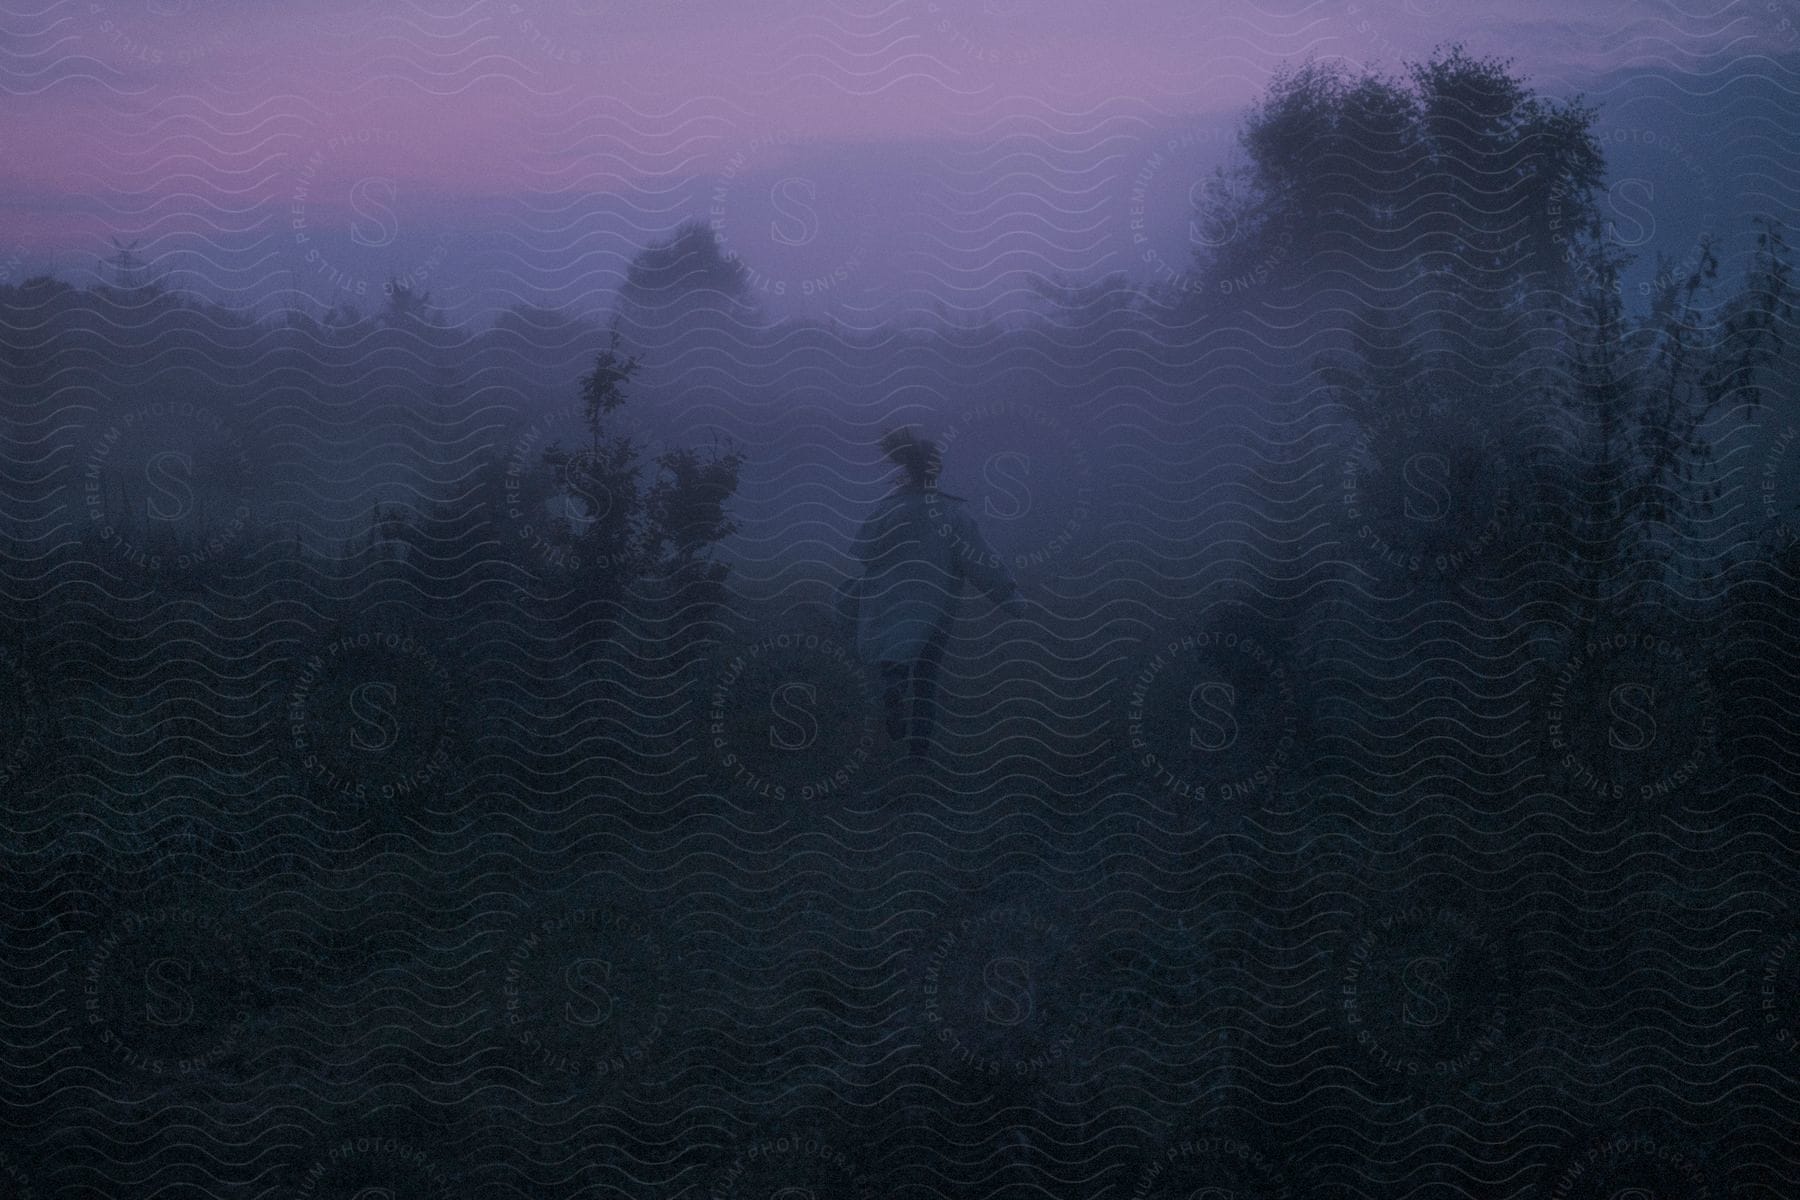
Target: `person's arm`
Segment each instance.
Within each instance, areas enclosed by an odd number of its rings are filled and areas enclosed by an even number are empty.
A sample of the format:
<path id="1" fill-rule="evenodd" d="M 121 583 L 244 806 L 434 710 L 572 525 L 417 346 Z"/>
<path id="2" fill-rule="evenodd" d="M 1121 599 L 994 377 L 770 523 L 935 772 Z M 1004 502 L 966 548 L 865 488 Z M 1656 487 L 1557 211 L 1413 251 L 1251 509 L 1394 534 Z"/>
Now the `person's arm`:
<path id="1" fill-rule="evenodd" d="M 875 556 L 885 509 L 884 505 L 879 507 L 863 521 L 851 543 L 849 554 L 854 572 L 865 576 L 872 567 L 872 561 Z"/>
<path id="2" fill-rule="evenodd" d="M 861 599 L 879 535 L 879 511 L 864 520 L 852 541 L 849 551 L 850 569 L 836 587 L 836 610 L 840 619 L 853 626 L 859 620 Z"/>
<path id="3" fill-rule="evenodd" d="M 995 604 L 1013 616 L 1021 615 L 1025 605 L 1018 593 L 1016 580 L 999 555 L 995 553 L 978 526 L 958 503 L 951 508 L 951 522 L 957 542 L 957 557 L 963 578 L 983 593 Z"/>

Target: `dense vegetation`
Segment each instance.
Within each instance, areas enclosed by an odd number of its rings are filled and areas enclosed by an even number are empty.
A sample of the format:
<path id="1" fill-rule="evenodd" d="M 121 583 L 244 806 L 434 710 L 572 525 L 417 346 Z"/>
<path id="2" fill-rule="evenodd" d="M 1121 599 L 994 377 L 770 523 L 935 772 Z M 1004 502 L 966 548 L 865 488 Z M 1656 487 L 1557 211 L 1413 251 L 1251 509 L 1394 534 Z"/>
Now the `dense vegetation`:
<path id="1" fill-rule="evenodd" d="M 106 1154 L 165 1160 L 171 1190 L 201 1179 L 190 1140 L 294 1125 L 336 1153 L 271 1152 L 254 1194 L 803 1195 L 1002 1191 L 1083 1162 L 1105 1172 L 1066 1194 L 1334 1195 L 1375 1169 L 1431 1194 L 1780 1195 L 1792 1152 L 1772 1143 L 1796 1014 L 1760 1003 L 1792 940 L 1796 550 L 1777 425 L 1795 405 L 1789 246 L 1773 221 L 1671 262 L 1633 296 L 1595 199 L 1605 171 L 1588 107 L 1541 98 L 1504 65 L 1447 52 L 1400 80 L 1311 66 L 1281 77 L 1245 123 L 1243 164 L 1210 193 L 1205 249 L 1182 287 L 1046 281 L 1034 320 L 860 328 L 765 319 L 704 225 L 686 225 L 639 255 L 606 322 L 519 306 L 483 329 L 454 328 L 403 287 L 376 313 L 256 316 L 167 289 L 122 250 L 111 284 L 82 290 L 46 277 L 0 288 L 4 660 L 7 950 L 9 1160 L 102 1190 Z M 979 405 L 1041 440 L 987 465 L 1029 482 L 1033 514 L 1010 543 L 1037 617 L 1011 624 L 972 606 L 954 644 L 946 730 L 932 766 L 898 766 L 827 604 L 855 524 L 883 485 L 874 435 L 891 423 L 935 418 L 968 460 Z M 87 1150 L 100 1091 L 122 1110 L 104 1155 Z M 814 721 L 795 760 L 767 714 Z M 1464 1165 L 1420 1167 L 1420 1147 L 1450 1144 Z"/>

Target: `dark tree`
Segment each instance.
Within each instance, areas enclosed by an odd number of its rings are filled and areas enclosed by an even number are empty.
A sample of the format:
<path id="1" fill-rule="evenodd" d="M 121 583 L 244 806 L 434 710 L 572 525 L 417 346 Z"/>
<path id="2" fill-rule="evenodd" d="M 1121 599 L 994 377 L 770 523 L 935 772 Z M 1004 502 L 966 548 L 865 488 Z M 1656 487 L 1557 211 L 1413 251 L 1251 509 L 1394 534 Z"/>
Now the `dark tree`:
<path id="1" fill-rule="evenodd" d="M 619 293 L 618 310 L 621 318 L 632 332 L 634 344 L 657 344 L 670 324 L 696 313 L 721 314 L 743 319 L 756 313 L 748 289 L 749 270 L 740 261 L 724 252 L 712 227 L 692 220 L 677 228 L 667 239 L 651 243 L 633 258 Z"/>
<path id="2" fill-rule="evenodd" d="M 1596 112 L 1579 102 L 1540 97 L 1504 60 L 1474 58 L 1455 46 L 1395 78 L 1372 71 L 1354 73 L 1343 64 L 1314 62 L 1279 73 L 1239 134 L 1246 161 L 1221 174 L 1198 218 L 1204 234 L 1194 268 L 1206 285 L 1192 291 L 1202 304 L 1252 288 L 1305 285 L 1339 287 L 1371 300 L 1383 290 L 1423 277 L 1446 286 L 1508 294 L 1555 286 L 1567 277 L 1569 253 L 1593 220 L 1605 163 L 1591 129 Z"/>
<path id="3" fill-rule="evenodd" d="M 642 367 L 638 356 L 624 354 L 616 327 L 607 346 L 596 356 L 593 370 L 580 380 L 587 441 L 579 447 L 549 446 L 541 455 L 549 486 L 544 495 L 555 537 L 568 546 L 568 584 L 580 598 L 617 599 L 638 582 L 660 581 L 684 588 L 692 584 L 718 585 L 728 570 L 711 556 L 716 544 L 736 529 L 724 508 L 736 490 L 742 455 L 732 448 L 666 450 L 653 459 L 648 482 L 643 447 L 613 428 L 610 418 L 629 400 L 627 386 Z"/>
<path id="4" fill-rule="evenodd" d="M 1551 408 L 1563 417 L 1561 451 L 1537 463 L 1537 479 L 1546 549 L 1574 583 L 1577 611 L 1587 621 L 1604 608 L 1636 601 L 1686 568 L 1717 495 L 1709 422 L 1728 407 L 1754 414 L 1766 398 L 1767 375 L 1784 351 L 1783 327 L 1792 321 L 1791 263 L 1781 228 L 1765 222 L 1755 240 L 1740 288 L 1720 301 L 1713 297 L 1720 269 L 1714 246 L 1704 242 L 1694 269 L 1682 276 L 1662 269 L 1649 312 L 1636 316 L 1625 309 L 1618 277 L 1630 261 L 1593 230 L 1584 252 L 1583 284 L 1570 311 L 1566 369 L 1552 374 Z"/>

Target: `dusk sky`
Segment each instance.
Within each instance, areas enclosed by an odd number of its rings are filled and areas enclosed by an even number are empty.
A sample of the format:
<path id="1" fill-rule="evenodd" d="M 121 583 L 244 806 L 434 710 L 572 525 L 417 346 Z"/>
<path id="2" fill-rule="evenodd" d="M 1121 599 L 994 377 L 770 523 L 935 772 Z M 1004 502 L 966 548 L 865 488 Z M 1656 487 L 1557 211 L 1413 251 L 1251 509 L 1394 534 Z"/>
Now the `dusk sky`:
<path id="1" fill-rule="evenodd" d="M 1750 210 L 1792 207 L 1793 97 L 1775 82 L 1800 46 L 1800 4 L 1763 0 L 1707 4 L 1321 0 L 1225 4 L 1012 0 L 727 3 L 722 0 L 297 0 L 10 0 L 1 11 L 0 270 L 83 277 L 118 235 L 190 289 L 264 305 L 368 304 L 389 275 L 415 279 L 453 314 L 477 316 L 518 300 L 602 311 L 632 252 L 688 219 L 710 223 L 771 311 L 867 320 L 912 304 L 1005 305 L 1031 272 L 1164 278 L 1187 262 L 1186 214 L 1207 171 L 1231 157 L 1236 123 L 1281 62 L 1330 57 L 1393 68 L 1445 41 L 1512 58 L 1549 94 L 1584 92 L 1603 109 L 1617 213 L 1651 244 L 1740 227 Z"/>
<path id="2" fill-rule="evenodd" d="M 1800 0 L 0 0 L 0 1200 L 1793 1200 L 1800 1195 L 1800 621 Z"/>

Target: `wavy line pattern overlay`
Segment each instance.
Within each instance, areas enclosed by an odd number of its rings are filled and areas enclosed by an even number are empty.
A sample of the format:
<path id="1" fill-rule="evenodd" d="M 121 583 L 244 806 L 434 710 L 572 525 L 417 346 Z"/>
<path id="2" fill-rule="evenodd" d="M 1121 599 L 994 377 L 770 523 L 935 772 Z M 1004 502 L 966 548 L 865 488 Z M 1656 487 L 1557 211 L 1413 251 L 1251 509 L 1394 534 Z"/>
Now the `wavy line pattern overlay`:
<path id="1" fill-rule="evenodd" d="M 1244 0 L 1214 7 L 1007 0 L 324 0 L 282 8 L 207 0 L 0 0 L 0 929 L 0 1196 L 900 1199 L 1657 1198 L 1800 1196 L 1800 754 L 1800 338 L 1765 231 L 1800 208 L 1800 3 L 1657 0 L 1481 12 L 1456 0 Z M 910 754 L 837 601 L 859 525 L 893 481 L 881 435 L 918 427 L 1024 600 L 963 599 L 945 650 L 929 753 Z M 1518 93 L 1469 65 L 1518 47 Z M 1604 168 L 1569 168 L 1581 123 Z"/>

